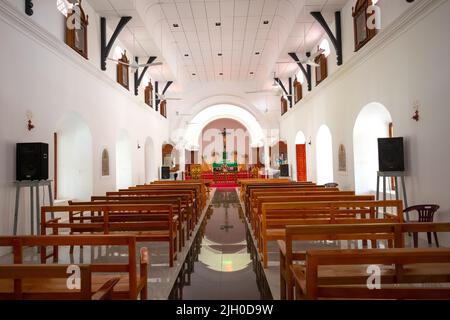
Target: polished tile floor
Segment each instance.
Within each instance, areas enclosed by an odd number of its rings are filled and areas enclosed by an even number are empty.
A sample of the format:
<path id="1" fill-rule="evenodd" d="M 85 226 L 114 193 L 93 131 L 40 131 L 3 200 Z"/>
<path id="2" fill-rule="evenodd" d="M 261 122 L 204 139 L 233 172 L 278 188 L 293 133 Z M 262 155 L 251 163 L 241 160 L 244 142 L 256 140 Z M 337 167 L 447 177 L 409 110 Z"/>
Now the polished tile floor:
<path id="1" fill-rule="evenodd" d="M 215 194 L 198 235 L 186 260 L 185 267 L 180 273 L 170 297 L 172 299 L 199 300 L 247 300 L 272 299 L 270 292 L 260 264 L 256 257 L 254 245 L 250 237 L 242 209 L 235 189 L 218 189 Z"/>

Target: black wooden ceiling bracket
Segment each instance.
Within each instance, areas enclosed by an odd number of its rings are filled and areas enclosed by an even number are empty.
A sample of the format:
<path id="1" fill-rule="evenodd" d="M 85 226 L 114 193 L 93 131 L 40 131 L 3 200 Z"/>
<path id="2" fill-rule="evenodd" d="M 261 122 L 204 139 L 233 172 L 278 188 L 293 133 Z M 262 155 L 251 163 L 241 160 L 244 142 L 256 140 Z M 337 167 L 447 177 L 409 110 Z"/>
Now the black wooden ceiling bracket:
<path id="1" fill-rule="evenodd" d="M 34 5 L 32 0 L 25 0 L 25 12 L 28 16 L 32 16 L 34 12 L 32 8 L 33 8 Z"/>
<path id="2" fill-rule="evenodd" d="M 312 83 L 311 68 L 308 64 L 307 66 L 307 70 L 300 62 L 300 60 L 298 57 L 296 53 L 289 53 L 288 55 L 295 61 L 304 75 L 307 81 L 308 85 L 308 91 L 311 91 L 312 89 Z M 309 57 L 311 55 L 309 51 L 307 54 L 306 52 L 307 57 Z"/>
<path id="3" fill-rule="evenodd" d="M 289 79 L 289 93 L 288 97 L 290 105 L 290 108 L 294 107 L 293 106 L 293 95 L 292 84 L 293 86 L 292 82 L 292 78 L 290 76 Z"/>
<path id="4" fill-rule="evenodd" d="M 321 12 L 315 11 L 310 13 L 319 23 L 325 31 L 329 37 L 336 51 L 337 59 L 337 64 L 338 66 L 342 65 L 343 61 L 342 40 L 341 14 L 339 10 L 335 12 L 336 35 L 334 35 L 326 21 Z"/>
<path id="5" fill-rule="evenodd" d="M 101 17 L 100 23 L 101 25 L 101 70 L 106 71 L 106 61 L 113 46 L 117 38 L 123 29 L 126 25 L 133 17 L 126 16 L 121 18 L 112 36 L 108 43 L 106 39 L 106 17 Z"/>
<path id="6" fill-rule="evenodd" d="M 161 94 L 164 95 L 165 95 L 166 92 L 173 83 L 173 81 L 168 81 L 165 86 Z M 158 96 L 157 94 L 156 97 L 155 101 L 156 105 L 156 109 L 158 112 L 159 105 L 161 101 Z M 158 93 L 159 87 L 159 83 L 157 80 L 155 83 L 155 92 Z"/>
<path id="7" fill-rule="evenodd" d="M 275 77 L 275 81 L 279 84 L 282 89 L 284 93 L 287 97 L 290 104 L 291 109 L 292 107 L 292 97 L 291 93 L 286 90 L 286 88 L 281 80 L 282 79 L 276 78 Z M 293 81 L 291 80 L 293 79 L 289 78 L 290 83 Z"/>
<path id="8" fill-rule="evenodd" d="M 139 74 L 139 69 L 136 70 L 134 74 L 134 76 L 135 82 L 134 80 L 135 86 L 135 96 L 138 96 L 138 90 L 141 83 L 147 70 L 148 70 L 148 66 L 144 67 L 140 75 Z M 146 64 L 150 64 L 154 62 L 155 61 L 157 57 L 151 56 L 148 60 Z M 139 64 L 139 58 L 137 57 L 135 57 L 135 61 Z"/>
<path id="9" fill-rule="evenodd" d="M 155 81 L 155 110 L 158 111 L 158 109 L 160 101 L 157 94 L 159 93 L 159 82 L 157 81 Z"/>

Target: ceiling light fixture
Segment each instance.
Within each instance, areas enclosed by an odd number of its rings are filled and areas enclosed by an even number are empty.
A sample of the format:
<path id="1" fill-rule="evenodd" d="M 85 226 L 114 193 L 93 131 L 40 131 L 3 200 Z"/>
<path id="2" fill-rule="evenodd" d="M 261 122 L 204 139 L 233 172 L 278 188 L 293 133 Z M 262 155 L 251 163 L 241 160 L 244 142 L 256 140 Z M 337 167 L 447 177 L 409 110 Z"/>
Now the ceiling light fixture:
<path id="1" fill-rule="evenodd" d="M 189 54 L 186 54 L 183 56 L 188 57 L 189 57 Z"/>
<path id="2" fill-rule="evenodd" d="M 174 28 L 178 28 L 179 26 L 179 24 L 174 23 L 173 26 Z"/>
<path id="3" fill-rule="evenodd" d="M 222 56 L 222 53 L 218 53 L 218 56 Z"/>
<path id="4" fill-rule="evenodd" d="M 222 76 L 224 74 L 222 72 L 218 74 Z"/>
<path id="5" fill-rule="evenodd" d="M 268 19 L 267 21 L 266 19 L 263 23 L 264 25 L 268 25 L 269 23 Z"/>
<path id="6" fill-rule="evenodd" d="M 217 22 L 214 24 L 218 27 L 221 26 L 221 22 Z"/>
<path id="7" fill-rule="evenodd" d="M 255 55 L 260 55 L 260 52 L 255 52 Z"/>

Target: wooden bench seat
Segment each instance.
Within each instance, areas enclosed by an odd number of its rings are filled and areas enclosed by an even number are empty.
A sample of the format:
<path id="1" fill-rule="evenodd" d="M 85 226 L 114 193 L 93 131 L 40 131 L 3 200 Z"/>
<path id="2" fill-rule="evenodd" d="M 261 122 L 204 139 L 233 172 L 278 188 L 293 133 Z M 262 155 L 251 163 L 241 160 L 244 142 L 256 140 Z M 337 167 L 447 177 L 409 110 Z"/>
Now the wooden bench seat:
<path id="1" fill-rule="evenodd" d="M 137 199 L 126 199 L 119 197 L 114 200 L 105 196 L 106 201 L 99 201 L 101 200 L 86 202 L 79 202 L 69 201 L 68 205 L 81 206 L 79 205 L 98 206 L 102 206 L 112 204 L 149 204 L 168 205 L 172 205 L 174 215 L 180 217 L 179 222 L 177 225 L 178 229 L 179 247 L 180 248 L 184 247 L 185 243 L 185 238 L 189 238 L 191 231 L 191 221 L 192 217 L 188 214 L 187 208 L 182 208 L 180 198 L 173 198 L 164 200 L 148 199 L 141 198 Z M 140 214 L 138 213 L 134 214 L 130 217 L 130 213 L 123 214 L 115 212 L 110 212 L 111 217 L 111 221 L 122 221 L 126 222 L 137 221 L 146 221 L 151 220 L 155 221 L 164 217 L 164 215 L 154 215 L 150 216 L 146 214 Z M 73 223 L 73 214 L 71 220 Z M 92 218 L 95 219 L 100 220 L 97 218 Z"/>
<path id="2" fill-rule="evenodd" d="M 291 269 L 295 276 L 296 299 L 303 299 L 446 299 L 450 299 L 450 249 L 446 248 L 432 249 L 414 249 L 397 248 L 393 249 L 334 250 L 307 250 L 305 267 L 296 267 Z M 370 274 L 366 271 L 368 265 L 380 267 L 381 273 L 381 287 L 377 289 L 368 289 L 367 280 Z"/>
<path id="3" fill-rule="evenodd" d="M 423 230 L 446 232 L 450 232 L 450 223 L 380 223 L 376 224 L 328 225 L 306 226 L 288 226 L 285 230 L 285 240 L 278 241 L 280 252 L 280 287 L 281 299 L 292 299 L 294 286 L 293 279 L 293 273 L 298 273 L 304 272 L 304 265 L 294 264 L 299 262 L 304 263 L 306 259 L 306 253 L 303 251 L 298 252 L 293 250 L 293 241 L 300 241 L 329 240 L 363 240 L 362 244 L 365 245 L 364 240 L 371 240 L 376 237 L 379 240 L 385 240 L 385 244 L 390 248 L 400 248 L 404 247 L 404 237 L 406 233 L 418 231 L 418 227 Z M 346 281 L 346 277 L 353 277 L 352 282 L 357 283 L 356 278 L 362 272 L 366 272 L 367 267 L 363 265 L 355 265 L 336 268 L 321 269 L 320 285 L 330 284 L 329 278 L 335 284 Z M 418 276 L 423 273 L 435 276 L 434 281 L 444 281 L 446 276 L 442 277 L 444 265 L 421 264 L 419 269 L 415 266 L 408 266 L 405 270 L 404 276 Z M 383 277 L 395 276 L 395 268 L 385 268 L 381 270 Z M 379 248 L 378 243 L 372 243 L 372 248 Z M 367 280 L 367 274 L 362 274 L 361 279 Z"/>
<path id="4" fill-rule="evenodd" d="M 268 258 L 267 245 L 268 241 L 279 240 L 283 240 L 282 234 L 278 232 L 269 234 L 267 230 L 276 229 L 284 229 L 290 225 L 336 224 L 357 224 L 380 223 L 399 223 L 403 222 L 403 217 L 402 210 L 403 206 L 401 201 L 359 201 L 333 201 L 270 203 L 263 203 L 259 232 L 257 236 L 258 244 L 258 250 L 262 254 L 263 264 L 265 268 L 268 266 Z M 379 213 L 380 209 L 388 211 L 394 211 L 393 214 L 383 213 Z"/>
<path id="5" fill-rule="evenodd" d="M 146 248 L 141 248 L 138 262 L 137 257 L 136 237 L 125 235 L 72 235 L 68 236 L 18 236 L 10 237 L 0 236 L 0 247 L 12 248 L 13 258 L 13 265 L 0 265 L 10 273 L 0 276 L 0 297 L 15 293 L 15 299 L 92 299 L 135 299 L 139 297 L 143 300 L 147 299 L 147 270 L 149 254 Z M 82 288 L 83 297 L 78 297 L 76 291 L 68 292 L 66 282 L 69 275 L 67 271 L 67 264 L 58 264 L 60 248 L 69 246 L 91 247 L 106 246 L 127 247 L 127 257 L 118 261 L 107 261 L 103 259 L 99 263 L 91 261 L 89 265 L 79 264 L 84 282 L 82 280 Z M 40 248 L 41 265 L 36 265 L 32 262 L 28 263 L 24 258 L 24 250 L 29 247 L 36 247 Z M 15 279 L 16 285 L 11 292 L 11 281 L 7 279 Z M 54 264 L 46 264 L 50 258 Z M 53 248 L 48 254 L 47 248 Z M 25 294 L 19 297 L 20 292 Z M 41 278 L 47 278 L 44 282 Z M 136 269 L 139 264 L 139 271 Z M 16 268 L 19 264 L 21 268 Z"/>
<path id="6" fill-rule="evenodd" d="M 191 190 L 178 190 L 180 191 L 172 190 L 126 190 L 128 191 L 110 192 L 106 192 L 106 197 L 115 197 L 113 198 L 121 197 L 125 198 L 129 197 L 133 198 L 140 197 L 151 198 L 151 197 L 164 199 L 172 197 L 187 196 L 189 200 L 188 199 L 189 206 L 192 210 L 193 224 L 197 224 L 200 217 L 201 210 L 198 202 L 194 195 L 194 192 Z M 98 197 L 93 198 L 97 199 Z"/>
<path id="7" fill-rule="evenodd" d="M 109 205 L 65 206 L 41 207 L 41 235 L 47 235 L 47 231 L 53 234 L 59 234 L 59 230 L 69 230 L 71 234 L 77 233 L 81 234 L 88 233 L 106 234 L 117 233 L 136 235 L 136 240 L 142 242 L 169 242 L 169 264 L 172 268 L 177 257 L 178 246 L 177 231 L 178 217 L 173 214 L 173 205 L 137 204 L 107 204 Z M 47 213 L 51 213 L 66 216 L 66 219 L 47 219 Z M 72 212 L 81 212 L 82 214 L 78 217 L 73 216 Z M 118 218 L 117 214 L 126 215 L 122 218 Z M 72 216 L 71 220 L 68 219 Z"/>
<path id="8" fill-rule="evenodd" d="M 0 265 L 0 300 L 42 300 L 46 299 L 57 300 L 102 300 L 111 299 L 113 290 L 121 280 L 121 277 L 102 276 L 103 280 L 97 277 L 92 278 L 92 274 L 90 265 L 78 265 L 80 272 L 80 289 L 70 289 L 67 287 L 68 269 L 70 265 L 28 265 L 14 264 L 12 265 Z"/>

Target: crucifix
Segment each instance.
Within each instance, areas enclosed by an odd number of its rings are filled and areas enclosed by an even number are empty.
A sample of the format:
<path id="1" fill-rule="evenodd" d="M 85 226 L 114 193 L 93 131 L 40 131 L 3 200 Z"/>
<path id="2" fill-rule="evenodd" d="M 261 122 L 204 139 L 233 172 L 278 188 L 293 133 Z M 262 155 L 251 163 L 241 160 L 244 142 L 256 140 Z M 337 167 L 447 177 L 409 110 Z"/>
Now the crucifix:
<path id="1" fill-rule="evenodd" d="M 227 161 L 227 149 L 226 136 L 232 133 L 228 133 L 226 128 L 225 127 L 221 133 L 221 134 L 223 137 L 223 163 L 225 164 Z"/>

